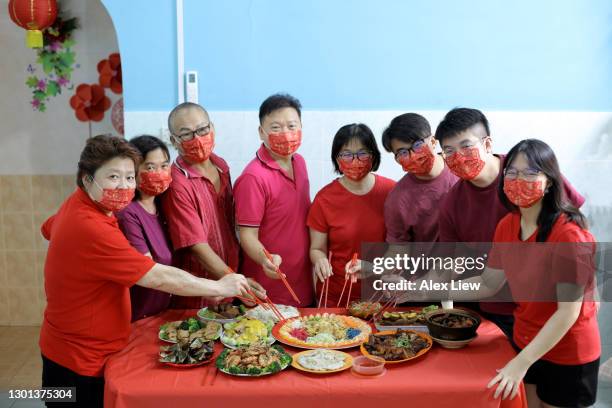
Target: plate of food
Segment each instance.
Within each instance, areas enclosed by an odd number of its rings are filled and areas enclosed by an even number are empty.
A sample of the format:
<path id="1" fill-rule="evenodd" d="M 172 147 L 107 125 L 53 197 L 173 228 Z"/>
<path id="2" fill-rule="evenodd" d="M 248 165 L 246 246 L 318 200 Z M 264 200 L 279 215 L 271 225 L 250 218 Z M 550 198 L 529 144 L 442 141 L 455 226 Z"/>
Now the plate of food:
<path id="1" fill-rule="evenodd" d="M 373 356 L 383 358 L 386 364 L 392 364 L 399 363 L 415 359 L 423 355 L 429 351 L 433 345 L 433 341 L 431 337 L 423 332 L 412 330 L 397 330 L 393 331 L 383 331 L 370 335 L 367 341 L 361 345 L 361 352 L 366 356 Z"/>
<path id="2" fill-rule="evenodd" d="M 272 310 L 264 308 L 259 304 L 258 306 L 248 310 L 245 314 L 246 316 L 255 318 L 265 323 L 269 323 L 274 324 L 279 321 L 278 317 L 274 313 Z M 284 319 L 288 319 L 294 317 L 300 316 L 298 309 L 292 306 L 283 305 L 275 304 L 276 307 L 284 318 Z"/>
<path id="3" fill-rule="evenodd" d="M 381 303 L 377 302 L 367 302 L 352 302 L 348 309 L 350 315 L 356 317 L 367 320 L 371 318 L 375 314 L 379 312 L 382 308 Z"/>
<path id="4" fill-rule="evenodd" d="M 177 340 L 191 341 L 196 338 L 200 338 L 205 341 L 218 339 L 221 335 L 222 327 L 220 323 L 214 322 L 201 322 L 194 318 L 185 319 L 187 320 L 168 322 L 159 327 L 159 339 L 169 343 L 177 343 Z"/>
<path id="5" fill-rule="evenodd" d="M 241 304 L 237 306 L 230 303 L 223 303 L 211 306 L 200 309 L 197 313 L 198 318 L 203 321 L 213 321 L 224 324 L 227 323 L 235 322 L 237 318 L 244 315 L 248 309 L 245 305 Z"/>
<path id="6" fill-rule="evenodd" d="M 221 341 L 226 347 L 231 348 L 243 347 L 256 344 L 261 345 L 272 345 L 275 341 L 271 334 L 271 324 L 267 324 L 259 320 L 249 317 L 244 316 L 237 319 L 237 322 L 225 323 L 223 333 L 221 337 Z"/>
<path id="7" fill-rule="evenodd" d="M 272 346 L 264 345 L 253 345 L 246 347 L 242 347 L 234 349 L 226 349 L 216 358 L 216 366 L 221 372 L 231 375 L 249 377 L 256 377 L 274 374 L 283 370 L 291 364 L 292 358 L 281 346 L 277 345 Z"/>
<path id="8" fill-rule="evenodd" d="M 312 349 L 322 348 L 331 349 L 341 349 L 354 347 L 359 345 L 366 340 L 371 332 L 370 326 L 364 321 L 355 317 L 325 313 L 320 314 L 298 317 L 281 321 L 274 326 L 272 333 L 276 339 L 285 344 L 299 348 Z"/>
<path id="9" fill-rule="evenodd" d="M 433 311 L 427 314 L 426 321 L 430 334 L 433 338 L 442 340 L 459 341 L 470 340 L 475 338 L 478 328 L 481 322 L 481 318 L 475 313 L 464 309 L 441 309 L 443 310 Z"/>
<path id="10" fill-rule="evenodd" d="M 439 309 L 439 306 L 435 305 L 431 305 L 420 309 L 413 309 L 405 311 L 385 311 L 375 319 L 374 323 L 376 328 L 381 331 L 396 330 L 401 329 L 416 330 L 428 333 L 428 328 L 426 324 L 426 316 L 428 313 Z"/>
<path id="11" fill-rule="evenodd" d="M 159 362 L 175 368 L 190 368 L 199 366 L 211 362 L 214 351 L 214 340 L 208 341 L 199 338 L 195 338 L 191 340 L 180 340 L 174 344 L 160 347 L 159 358 Z"/>
<path id="12" fill-rule="evenodd" d="M 296 369 L 307 372 L 317 374 L 327 374 L 339 372 L 347 369 L 351 367 L 353 363 L 353 358 L 348 354 L 344 352 L 336 350 L 320 349 L 316 349 L 314 350 L 308 350 L 297 353 L 292 356 L 293 360 L 291 364 Z"/>

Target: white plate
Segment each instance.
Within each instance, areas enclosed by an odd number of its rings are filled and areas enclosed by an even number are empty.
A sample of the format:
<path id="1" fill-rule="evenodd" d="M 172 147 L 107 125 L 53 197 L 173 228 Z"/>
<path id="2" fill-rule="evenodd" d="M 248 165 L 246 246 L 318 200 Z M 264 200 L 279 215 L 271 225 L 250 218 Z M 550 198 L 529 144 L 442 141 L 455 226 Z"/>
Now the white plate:
<path id="1" fill-rule="evenodd" d="M 202 313 L 208 309 L 207 307 L 204 308 L 200 309 L 197 313 L 197 317 L 200 321 L 209 322 L 207 321 L 212 321 L 217 322 L 223 324 L 236 322 L 238 318 L 228 319 L 221 319 L 204 317 L 199 314 Z"/>
<path id="2" fill-rule="evenodd" d="M 160 329 L 158 336 L 159 339 L 164 342 L 172 344 L 176 344 L 178 342 L 162 338 L 162 332 Z M 215 338 L 208 340 L 216 340 L 220 338 L 223 332 L 222 327 L 222 325 L 221 325 Z"/>

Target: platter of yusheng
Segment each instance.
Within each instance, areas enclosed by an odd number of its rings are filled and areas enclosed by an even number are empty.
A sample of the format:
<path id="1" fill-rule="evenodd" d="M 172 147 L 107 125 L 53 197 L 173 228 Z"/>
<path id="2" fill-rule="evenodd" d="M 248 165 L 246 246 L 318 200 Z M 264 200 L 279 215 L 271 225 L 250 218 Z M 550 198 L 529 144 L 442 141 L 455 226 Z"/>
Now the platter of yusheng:
<path id="1" fill-rule="evenodd" d="M 371 328 L 364 320 L 350 316 L 324 313 L 319 314 L 297 317 L 281 321 L 276 324 L 272 331 L 272 335 L 279 341 L 287 345 L 307 349 L 344 349 L 358 346 L 366 340 L 371 332 Z"/>

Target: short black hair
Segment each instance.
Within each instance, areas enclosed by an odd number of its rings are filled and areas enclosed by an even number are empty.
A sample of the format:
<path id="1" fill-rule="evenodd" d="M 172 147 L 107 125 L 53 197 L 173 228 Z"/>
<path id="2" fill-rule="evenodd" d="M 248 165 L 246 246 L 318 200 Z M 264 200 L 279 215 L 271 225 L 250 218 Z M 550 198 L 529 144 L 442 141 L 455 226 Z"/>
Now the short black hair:
<path id="1" fill-rule="evenodd" d="M 384 131 L 382 135 L 382 144 L 386 151 L 392 152 L 391 141 L 395 139 L 407 143 L 413 143 L 431 136 L 431 128 L 429 122 L 421 115 L 414 113 L 405 113 L 394 118 L 389 125 Z"/>
<path id="2" fill-rule="evenodd" d="M 441 144 L 445 138 L 452 137 L 465 131 L 475 125 L 482 124 L 485 129 L 487 136 L 490 136 L 489 122 L 484 114 L 479 109 L 465 108 L 455 108 L 448 112 L 438 126 L 435 133 L 435 137 Z"/>
<path id="3" fill-rule="evenodd" d="M 156 137 L 149 135 L 141 135 L 131 139 L 129 143 L 139 151 L 142 157 L 142 162 L 144 162 L 148 153 L 159 148 L 165 153 L 166 157 L 170 160 L 170 155 L 169 150 L 165 143 L 161 140 Z"/>
<path id="4" fill-rule="evenodd" d="M 174 119 L 177 114 L 184 110 L 193 109 L 197 109 L 205 113 L 208 117 L 208 113 L 205 108 L 198 104 L 191 102 L 183 102 L 175 107 L 169 114 L 168 119 L 168 129 L 172 135 L 173 134 L 172 123 Z"/>
<path id="5" fill-rule="evenodd" d="M 300 101 L 296 98 L 288 94 L 278 93 L 268 97 L 261 105 L 259 109 L 259 115 L 260 125 L 263 121 L 263 118 L 273 112 L 280 109 L 289 107 L 296 110 L 300 119 L 301 119 L 301 109 L 302 107 Z"/>
<path id="6" fill-rule="evenodd" d="M 342 174 L 337 162 L 337 157 L 343 147 L 353 139 L 357 139 L 372 153 L 373 159 L 372 171 L 378 170 L 381 159 L 381 154 L 373 133 L 367 125 L 360 123 L 353 123 L 341 127 L 337 132 L 334 137 L 332 144 L 331 159 L 336 173 Z"/>

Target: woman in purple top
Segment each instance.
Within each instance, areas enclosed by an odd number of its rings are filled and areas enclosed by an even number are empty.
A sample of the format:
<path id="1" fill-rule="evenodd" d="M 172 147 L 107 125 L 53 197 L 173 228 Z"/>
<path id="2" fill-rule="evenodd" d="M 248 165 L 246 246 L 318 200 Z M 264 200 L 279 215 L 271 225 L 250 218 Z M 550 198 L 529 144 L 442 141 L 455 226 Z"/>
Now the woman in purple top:
<path id="1" fill-rule="evenodd" d="M 157 197 L 167 189 L 171 181 L 170 170 L 170 156 L 167 146 L 160 140 L 152 136 L 143 135 L 130 140 L 130 144 L 140 151 L 143 159 L 138 169 L 136 196 L 130 205 L 116 214 L 121 229 L 133 247 L 158 263 L 168 265 L 172 265 L 172 256 L 163 216 L 160 212 Z M 163 292 L 134 285 L 130 290 L 132 311 L 132 321 L 156 314 L 167 309 L 170 302 L 170 294 Z"/>

